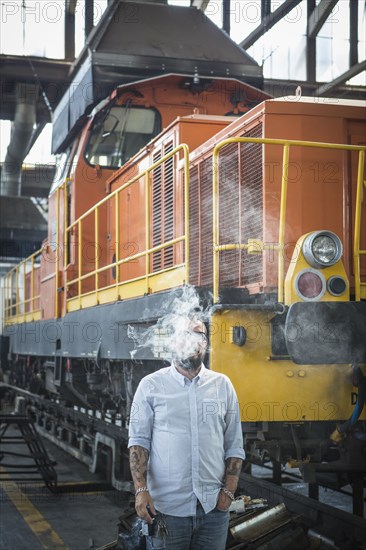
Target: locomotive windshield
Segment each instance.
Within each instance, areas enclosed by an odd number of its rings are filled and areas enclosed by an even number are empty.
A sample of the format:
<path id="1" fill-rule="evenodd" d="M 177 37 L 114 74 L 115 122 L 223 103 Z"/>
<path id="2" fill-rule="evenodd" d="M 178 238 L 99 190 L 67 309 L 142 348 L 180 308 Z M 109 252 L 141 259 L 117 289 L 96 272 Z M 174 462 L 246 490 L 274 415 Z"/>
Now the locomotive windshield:
<path id="1" fill-rule="evenodd" d="M 154 137 L 160 132 L 160 116 L 156 110 L 142 107 L 132 107 L 128 104 L 124 106 L 114 106 L 109 110 L 100 112 L 93 124 L 90 131 L 90 137 L 87 146 L 85 156 L 87 160 L 90 164 L 98 165 L 105 167 L 118 168 L 125 163 Z"/>

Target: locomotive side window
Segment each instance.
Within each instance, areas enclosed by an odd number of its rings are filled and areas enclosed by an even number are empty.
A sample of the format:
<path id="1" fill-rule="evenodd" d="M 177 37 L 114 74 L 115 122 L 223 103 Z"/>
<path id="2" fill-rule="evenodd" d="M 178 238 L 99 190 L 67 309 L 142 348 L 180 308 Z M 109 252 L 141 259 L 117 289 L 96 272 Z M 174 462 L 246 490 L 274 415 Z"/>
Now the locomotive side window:
<path id="1" fill-rule="evenodd" d="M 71 157 L 71 146 L 66 151 L 56 156 L 56 163 L 55 161 L 56 168 L 55 175 L 51 186 L 50 193 L 51 194 L 63 183 L 68 176 L 70 172 L 72 160 Z"/>
<path id="2" fill-rule="evenodd" d="M 114 106 L 108 111 L 101 111 L 95 119 L 90 131 L 90 135 L 85 154 L 86 159 L 90 164 L 113 168 L 118 168 L 125 163 L 143 147 L 155 136 L 159 133 L 161 129 L 160 117 L 157 110 L 140 107 L 132 107 L 128 104 L 124 106 Z"/>

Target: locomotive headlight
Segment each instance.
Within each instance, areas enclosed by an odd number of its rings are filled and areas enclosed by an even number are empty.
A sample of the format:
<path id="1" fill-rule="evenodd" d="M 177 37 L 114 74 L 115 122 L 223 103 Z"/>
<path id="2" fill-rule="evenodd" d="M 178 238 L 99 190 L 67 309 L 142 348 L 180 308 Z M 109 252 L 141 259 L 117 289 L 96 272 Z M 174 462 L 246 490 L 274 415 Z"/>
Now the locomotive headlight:
<path id="1" fill-rule="evenodd" d="M 331 266 L 338 262 L 342 254 L 342 243 L 337 235 L 329 231 L 319 231 L 311 234 L 306 237 L 303 243 L 302 248 L 303 254 L 306 260 L 312 267 L 323 268 Z"/>

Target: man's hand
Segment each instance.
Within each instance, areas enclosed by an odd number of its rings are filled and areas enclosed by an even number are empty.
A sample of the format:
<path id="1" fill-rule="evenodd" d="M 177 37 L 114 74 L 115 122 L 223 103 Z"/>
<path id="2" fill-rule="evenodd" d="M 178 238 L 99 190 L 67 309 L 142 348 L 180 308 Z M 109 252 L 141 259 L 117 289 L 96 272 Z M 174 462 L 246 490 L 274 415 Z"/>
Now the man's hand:
<path id="1" fill-rule="evenodd" d="M 135 491 L 143 488 L 147 488 L 147 467 L 149 455 L 149 451 L 141 446 L 131 446 L 130 451 L 130 467 L 133 480 L 134 481 Z M 136 495 L 135 506 L 136 511 L 139 517 L 145 519 L 147 523 L 152 524 L 153 519 L 149 513 L 147 506 L 148 507 L 152 515 L 156 515 L 156 512 L 153 501 L 148 491 L 143 490 Z"/>
<path id="2" fill-rule="evenodd" d="M 148 508 L 153 516 L 155 516 L 156 512 L 153 501 L 151 497 L 149 492 L 140 492 L 136 497 L 135 504 L 135 508 L 138 516 L 144 519 L 147 523 L 151 524 L 153 523 L 153 519 L 149 513 Z"/>
<path id="3" fill-rule="evenodd" d="M 226 511 L 228 510 L 230 506 L 232 501 L 228 495 L 223 492 L 225 491 L 220 490 L 216 506 L 217 509 L 221 511 Z"/>

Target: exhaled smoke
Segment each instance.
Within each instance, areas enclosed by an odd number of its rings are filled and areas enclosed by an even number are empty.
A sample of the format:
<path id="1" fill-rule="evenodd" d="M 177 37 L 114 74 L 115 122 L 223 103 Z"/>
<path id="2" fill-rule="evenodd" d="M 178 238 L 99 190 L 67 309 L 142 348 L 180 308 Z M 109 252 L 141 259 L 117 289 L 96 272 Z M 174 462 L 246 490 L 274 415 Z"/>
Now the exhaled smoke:
<path id="1" fill-rule="evenodd" d="M 196 354 L 202 340 L 200 335 L 189 330 L 190 321 L 199 319 L 204 322 L 208 319 L 210 311 L 210 307 L 204 309 L 200 302 L 199 296 L 194 287 L 189 286 L 185 286 L 181 293 L 168 297 L 169 302 L 163 310 L 170 312 L 161 316 L 154 325 L 143 331 L 137 331 L 135 327 L 129 325 L 127 334 L 135 343 L 135 349 L 131 354 L 132 360 L 140 348 L 149 348 L 155 358 L 169 361 L 174 358 L 183 361 Z"/>

